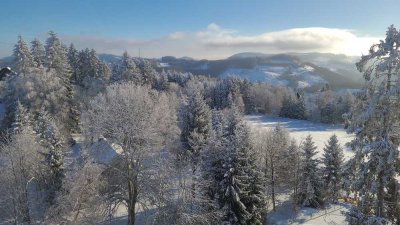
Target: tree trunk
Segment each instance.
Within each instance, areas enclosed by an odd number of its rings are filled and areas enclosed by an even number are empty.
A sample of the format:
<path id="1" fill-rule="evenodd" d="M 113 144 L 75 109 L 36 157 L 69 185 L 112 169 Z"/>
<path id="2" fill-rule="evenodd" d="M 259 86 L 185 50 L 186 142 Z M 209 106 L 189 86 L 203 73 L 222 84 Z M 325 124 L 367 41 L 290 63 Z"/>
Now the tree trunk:
<path id="1" fill-rule="evenodd" d="M 385 216 L 384 207 L 384 187 L 383 176 L 382 171 L 378 176 L 378 184 L 379 182 L 377 197 L 377 206 L 376 210 L 375 215 L 379 217 L 383 217 Z"/>
<path id="2" fill-rule="evenodd" d="M 192 198 L 195 199 L 196 197 L 196 165 L 194 165 L 193 161 L 192 164 L 193 162 L 192 169 L 192 184 L 191 184 Z"/>
<path id="3" fill-rule="evenodd" d="M 275 193 L 275 181 L 274 166 L 272 158 L 271 159 L 270 165 L 271 167 L 271 194 L 273 209 L 273 211 L 276 211 Z"/>
<path id="4" fill-rule="evenodd" d="M 29 201 L 28 197 L 29 199 L 28 191 L 29 190 L 25 189 L 24 194 L 22 201 L 23 207 L 23 221 L 29 224 L 30 224 L 31 220 L 30 215 L 29 205 Z"/>
<path id="5" fill-rule="evenodd" d="M 137 201 L 138 190 L 137 189 L 137 175 L 131 175 L 129 174 L 130 179 L 128 181 L 128 206 L 128 221 L 127 225 L 134 225 L 135 223 L 135 208 Z M 132 163 L 129 163 L 128 166 L 128 173 L 130 173 L 132 168 Z"/>
<path id="6" fill-rule="evenodd" d="M 135 208 L 137 200 L 137 189 L 135 183 L 129 180 L 128 185 L 129 202 L 128 207 L 128 224 L 126 225 L 134 225 L 135 223 Z"/>

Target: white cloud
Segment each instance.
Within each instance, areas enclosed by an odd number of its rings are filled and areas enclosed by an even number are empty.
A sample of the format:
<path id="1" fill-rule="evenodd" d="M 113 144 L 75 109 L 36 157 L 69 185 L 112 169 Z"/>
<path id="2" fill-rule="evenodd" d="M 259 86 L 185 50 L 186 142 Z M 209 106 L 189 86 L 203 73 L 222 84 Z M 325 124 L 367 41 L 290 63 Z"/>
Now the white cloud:
<path id="1" fill-rule="evenodd" d="M 167 55 L 171 55 L 179 57 L 184 56 L 188 56 L 196 58 L 204 58 L 208 59 L 223 58 L 239 52 L 247 52 L 251 51 L 269 53 L 302 52 L 319 52 L 352 55 L 360 55 L 367 52 L 371 44 L 378 42 L 379 38 L 375 37 L 361 36 L 357 36 L 353 31 L 344 29 L 315 27 L 290 29 L 272 32 L 268 32 L 256 35 L 241 35 L 239 31 L 223 28 L 213 22 L 205 29 L 195 32 L 184 32 L 178 31 L 162 37 L 151 39 L 119 39 L 102 37 L 82 36 L 62 36 L 64 42 L 73 42 L 79 48 L 89 47 L 94 48 L 99 52 L 104 53 L 121 54 L 125 49 L 134 56 L 140 47 L 143 57 L 159 57 Z"/>

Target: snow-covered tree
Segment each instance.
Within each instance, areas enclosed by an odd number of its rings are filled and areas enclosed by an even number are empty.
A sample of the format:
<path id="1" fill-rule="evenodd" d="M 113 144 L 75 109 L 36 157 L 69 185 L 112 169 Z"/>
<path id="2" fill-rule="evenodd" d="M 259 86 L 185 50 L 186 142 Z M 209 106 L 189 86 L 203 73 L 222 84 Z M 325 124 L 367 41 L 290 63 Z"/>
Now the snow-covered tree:
<path id="1" fill-rule="evenodd" d="M 206 197 L 212 201 L 216 201 L 220 204 L 220 199 L 219 186 L 222 180 L 224 175 L 222 166 L 224 159 L 224 153 L 229 143 L 226 133 L 226 126 L 227 122 L 224 114 L 220 111 L 212 110 L 212 130 L 209 137 L 208 142 L 203 151 L 201 155 L 202 156 L 201 165 L 201 188 L 203 193 Z"/>
<path id="2" fill-rule="evenodd" d="M 105 196 L 102 195 L 101 190 L 104 185 L 104 181 L 102 178 L 102 173 L 104 169 L 101 165 L 94 163 L 88 158 L 84 158 L 81 166 L 75 171 L 65 178 L 61 191 L 56 195 L 55 203 L 46 212 L 44 223 L 47 224 L 76 224 L 89 225 L 95 223 L 101 223 L 104 219 L 104 215 L 107 210 Z"/>
<path id="3" fill-rule="evenodd" d="M 349 132 L 354 132 L 356 136 L 352 142 L 352 146 L 356 153 L 354 159 L 359 165 L 356 169 L 356 174 L 353 186 L 359 197 L 359 201 L 358 206 L 352 209 L 347 218 L 350 224 L 363 224 L 367 223 L 380 224 L 387 224 L 389 221 L 393 223 L 399 223 L 395 215 L 390 214 L 394 211 L 388 206 L 394 203 L 386 201 L 387 197 L 391 195 L 398 195 L 398 191 L 391 193 L 388 192 L 399 183 L 397 179 L 399 168 L 399 152 L 398 147 L 400 142 L 399 127 L 400 127 L 399 114 L 400 93 L 398 89 L 400 66 L 400 35 L 397 29 L 392 25 L 387 30 L 385 40 L 380 41 L 380 43 L 372 45 L 367 55 L 361 57 L 361 60 L 356 64 L 359 71 L 364 73 L 365 86 L 358 95 L 352 111 L 348 118 L 349 126 Z"/>
<path id="4" fill-rule="evenodd" d="M 318 207 L 322 206 L 323 202 L 323 198 L 322 194 L 323 188 L 323 183 L 321 178 L 321 174 L 318 167 L 319 161 L 315 158 L 316 152 L 316 148 L 310 134 L 305 140 L 305 141 L 302 145 L 302 149 L 304 154 L 304 158 L 302 162 L 298 196 L 298 204 L 305 206 L 312 207 Z"/>
<path id="5" fill-rule="evenodd" d="M 176 134 L 176 122 L 174 105 L 169 97 L 165 94 L 156 92 L 146 87 L 140 86 L 136 86 L 131 83 L 115 84 L 108 87 L 104 94 L 100 94 L 91 101 L 88 110 L 83 113 L 82 117 L 84 134 L 86 134 L 88 140 L 95 138 L 102 137 L 106 138 L 110 143 L 120 146 L 118 154 L 107 167 L 105 172 L 103 173 L 106 184 L 104 193 L 112 206 L 122 202 L 127 205 L 128 217 L 128 224 L 131 225 L 135 224 L 136 207 L 139 202 L 146 204 L 146 200 L 143 194 L 151 187 L 146 187 L 147 180 L 151 179 L 152 159 L 153 156 L 159 154 L 159 147 L 167 143 L 172 134 Z"/>
<path id="6" fill-rule="evenodd" d="M 122 56 L 120 61 L 114 64 L 112 68 L 112 72 L 111 81 L 114 82 L 129 81 L 133 81 L 137 84 L 141 84 L 142 81 L 141 72 L 137 65 L 133 60 L 129 54 L 125 51 Z"/>
<path id="7" fill-rule="evenodd" d="M 224 176 L 221 185 L 221 197 L 223 217 L 224 224 L 262 224 L 264 219 L 265 201 L 263 182 L 262 176 L 259 170 L 256 166 L 254 151 L 250 137 L 250 130 L 242 119 L 238 109 L 234 106 L 228 119 L 228 131 L 230 143 L 227 150 L 228 154 L 225 158 L 223 165 Z"/>
<path id="8" fill-rule="evenodd" d="M 49 37 L 47 38 L 45 47 L 46 51 L 46 65 L 48 69 L 53 69 L 56 71 L 56 75 L 60 77 L 63 81 L 68 82 L 69 82 L 70 79 L 72 74 L 71 73 L 71 68 L 69 63 L 67 54 L 67 50 L 63 45 L 61 41 L 55 32 L 51 31 L 49 33 Z"/>
<path id="9" fill-rule="evenodd" d="M 27 73 L 30 69 L 31 68 L 35 66 L 32 56 L 29 50 L 29 48 L 25 41 L 23 40 L 22 36 L 18 36 L 18 41 L 16 45 L 14 47 L 13 55 L 14 59 L 14 63 L 15 71 L 19 73 Z"/>
<path id="10" fill-rule="evenodd" d="M 36 138 L 32 130 L 31 126 L 25 126 L 17 133 L 12 134 L 9 138 L 4 139 L 0 147 L 0 184 L 0 189 L 1 193 L 0 198 L 0 217 L 4 223 L 5 220 L 15 224 L 26 224 L 41 219 L 41 213 L 46 209 L 46 205 L 41 196 L 38 187 L 40 176 L 42 158 L 39 153 L 44 149 L 36 142 Z"/>
<path id="11" fill-rule="evenodd" d="M 157 72 L 152 66 L 150 62 L 146 60 L 145 60 L 140 64 L 142 76 L 141 77 L 141 83 L 146 85 L 150 85 L 151 87 L 155 87 L 156 82 L 159 77 L 158 73 Z"/>
<path id="12" fill-rule="evenodd" d="M 67 53 L 67 48 L 63 45 L 61 41 L 55 32 L 49 31 L 49 36 L 46 41 L 46 47 L 45 45 L 46 52 L 46 56 L 47 68 L 49 71 L 53 70 L 55 71 L 55 75 L 61 79 L 62 83 L 65 87 L 65 94 L 67 101 L 66 101 L 68 113 L 67 118 L 63 121 L 65 126 L 69 132 L 74 132 L 78 130 L 78 125 L 80 116 L 79 107 L 78 103 L 74 101 L 74 88 L 71 82 L 72 72 Z"/>
<path id="13" fill-rule="evenodd" d="M 211 114 L 210 110 L 208 106 L 205 102 L 203 96 L 199 90 L 195 89 L 189 96 L 188 103 L 182 106 L 181 115 L 181 140 L 183 147 L 183 153 L 184 157 L 188 158 L 190 164 L 192 169 L 193 181 L 193 190 L 195 193 L 196 178 L 200 160 L 201 153 L 204 149 L 207 143 L 207 141 L 210 135 L 211 127 Z"/>
<path id="14" fill-rule="evenodd" d="M 12 133 L 18 133 L 22 131 L 26 126 L 31 126 L 32 124 L 32 120 L 31 115 L 27 110 L 21 103 L 18 99 L 17 101 L 14 114 L 14 120 L 11 126 Z"/>
<path id="15" fill-rule="evenodd" d="M 68 49 L 67 55 L 69 63 L 71 67 L 72 73 L 71 81 L 76 84 L 78 79 L 79 67 L 78 55 L 78 51 L 75 47 L 73 43 L 71 43 Z"/>
<path id="16" fill-rule="evenodd" d="M 48 152 L 44 152 L 46 162 L 50 172 L 47 183 L 48 195 L 48 202 L 53 205 L 54 199 L 57 191 L 61 190 L 62 183 L 65 176 L 63 157 L 63 150 L 64 146 L 62 137 L 57 127 L 43 107 L 38 115 L 34 129 L 38 136 L 39 142 L 42 146 L 44 146 L 47 151 Z"/>
<path id="17" fill-rule="evenodd" d="M 299 185 L 299 181 L 301 165 L 301 159 L 299 146 L 297 145 L 296 141 L 292 139 L 285 152 L 284 151 L 282 162 L 283 166 L 281 166 L 280 171 L 284 179 L 284 183 L 290 185 L 288 186 L 292 189 L 293 193 L 294 202 L 298 202 L 297 200 Z"/>
<path id="18" fill-rule="evenodd" d="M 34 61 L 35 67 L 39 68 L 44 66 L 46 58 L 46 53 L 43 45 L 40 41 L 39 39 L 35 38 L 31 43 L 31 53 L 33 61 Z"/>
<path id="19" fill-rule="evenodd" d="M 323 173 L 325 196 L 326 200 L 330 202 L 335 203 L 340 195 L 342 184 L 342 177 L 343 157 L 343 150 L 339 144 L 338 140 L 336 135 L 332 135 L 329 140 L 324 149 L 323 159 L 322 160 L 324 168 L 323 169 Z"/>
<path id="20" fill-rule="evenodd" d="M 274 128 L 274 130 L 269 132 L 263 130 L 261 133 L 258 148 L 259 148 L 260 156 L 262 156 L 262 166 L 269 193 L 271 197 L 273 210 L 276 211 L 276 191 L 286 176 L 284 173 L 286 170 L 284 163 L 285 158 L 284 157 L 289 144 L 289 133 L 279 125 Z"/>
<path id="21" fill-rule="evenodd" d="M 57 123 L 61 130 L 65 129 L 64 121 L 68 121 L 69 117 L 69 106 L 66 94 L 66 89 L 59 77 L 55 75 L 55 71 L 47 71 L 44 69 L 38 69 L 21 76 L 17 76 L 7 80 L 6 83 L 6 96 L 4 100 L 6 107 L 6 113 L 4 122 L 4 126 L 7 128 L 11 127 L 12 122 L 14 121 L 15 104 L 18 100 L 26 107 L 33 116 L 38 114 L 43 106 L 44 106 L 53 118 L 57 118 Z"/>
<path id="22" fill-rule="evenodd" d="M 85 87 L 90 86 L 90 82 L 96 79 L 98 79 L 106 83 L 109 79 L 110 72 L 106 64 L 98 59 L 97 54 L 95 50 L 86 48 L 78 53 L 77 58 L 77 68 L 76 83 L 81 86 Z"/>

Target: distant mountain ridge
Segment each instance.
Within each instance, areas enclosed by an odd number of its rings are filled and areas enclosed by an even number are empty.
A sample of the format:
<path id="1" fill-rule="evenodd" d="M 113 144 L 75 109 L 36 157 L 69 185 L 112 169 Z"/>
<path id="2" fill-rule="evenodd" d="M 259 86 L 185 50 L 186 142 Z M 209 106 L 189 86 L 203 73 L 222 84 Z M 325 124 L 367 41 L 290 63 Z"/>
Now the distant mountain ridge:
<path id="1" fill-rule="evenodd" d="M 172 56 L 162 57 L 159 61 L 160 67 L 185 72 L 190 72 L 196 74 L 200 74 L 209 75 L 217 77 L 238 76 L 253 82 L 267 82 L 276 85 L 288 85 L 294 88 L 302 88 L 310 90 L 317 90 L 327 84 L 333 89 L 349 89 L 360 88 L 362 84 L 361 74 L 356 70 L 355 63 L 359 57 L 355 57 L 325 53 L 302 53 L 272 54 L 245 52 L 233 55 L 225 59 L 217 60 L 199 60 L 180 58 L 176 58 Z"/>

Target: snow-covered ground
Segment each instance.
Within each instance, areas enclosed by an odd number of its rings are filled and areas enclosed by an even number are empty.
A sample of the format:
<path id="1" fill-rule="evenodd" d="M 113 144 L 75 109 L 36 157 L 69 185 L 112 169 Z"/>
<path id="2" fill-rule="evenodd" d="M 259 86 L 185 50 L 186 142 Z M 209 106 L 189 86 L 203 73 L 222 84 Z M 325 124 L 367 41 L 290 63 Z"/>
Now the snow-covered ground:
<path id="1" fill-rule="evenodd" d="M 344 154 L 346 159 L 350 157 L 354 154 L 350 149 L 345 146 L 345 144 L 353 139 L 353 135 L 347 134 L 341 125 L 334 125 L 319 123 L 303 120 L 299 120 L 284 118 L 268 116 L 258 115 L 250 115 L 245 117 L 245 118 L 251 126 L 260 128 L 271 129 L 275 128 L 278 124 L 282 127 L 286 128 L 290 132 L 290 136 L 296 140 L 298 144 L 299 143 L 303 142 L 309 134 L 312 136 L 314 142 L 317 147 L 318 155 L 320 158 L 322 155 L 323 149 L 328 140 L 331 135 L 336 134 L 340 144 L 344 149 Z"/>
<path id="2" fill-rule="evenodd" d="M 312 122 L 310 121 L 301 120 L 259 115 L 251 115 L 245 117 L 246 121 L 253 127 L 265 129 L 274 129 L 278 124 L 288 130 L 292 138 L 296 139 L 299 144 L 310 134 L 312 136 L 316 146 L 317 146 L 318 156 L 322 156 L 323 149 L 328 140 L 331 135 L 336 134 L 340 143 L 344 148 L 344 154 L 346 159 L 350 158 L 353 154 L 351 150 L 344 145 L 353 139 L 353 135 L 347 134 L 341 125 L 332 125 Z M 268 223 L 276 225 L 287 225 L 291 224 L 295 225 L 299 224 L 306 225 L 337 225 L 346 224 L 343 212 L 347 211 L 350 205 L 346 203 L 343 203 L 329 206 L 324 209 L 315 209 L 303 207 L 296 209 L 292 203 L 288 194 L 283 193 L 277 196 L 277 212 L 269 212 L 268 217 Z"/>
<path id="3" fill-rule="evenodd" d="M 349 209 L 350 205 L 346 203 L 342 203 L 331 205 L 322 210 L 318 209 L 309 208 L 303 207 L 304 208 L 295 209 L 292 203 L 289 201 L 278 207 L 276 212 L 270 212 L 268 216 L 268 224 L 277 225 L 326 225 L 342 225 L 346 224 L 345 217 L 343 213 Z"/>

